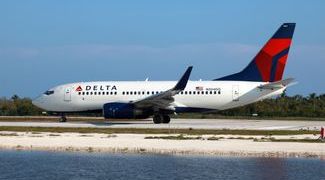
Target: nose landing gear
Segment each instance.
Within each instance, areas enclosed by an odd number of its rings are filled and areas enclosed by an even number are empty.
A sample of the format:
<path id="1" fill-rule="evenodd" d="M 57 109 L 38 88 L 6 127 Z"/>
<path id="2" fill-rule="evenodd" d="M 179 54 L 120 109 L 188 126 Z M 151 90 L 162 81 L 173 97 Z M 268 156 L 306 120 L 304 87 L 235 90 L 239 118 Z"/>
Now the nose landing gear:
<path id="1" fill-rule="evenodd" d="M 59 120 L 59 122 L 67 122 L 67 118 L 66 118 L 65 114 L 61 114 L 61 116 Z"/>

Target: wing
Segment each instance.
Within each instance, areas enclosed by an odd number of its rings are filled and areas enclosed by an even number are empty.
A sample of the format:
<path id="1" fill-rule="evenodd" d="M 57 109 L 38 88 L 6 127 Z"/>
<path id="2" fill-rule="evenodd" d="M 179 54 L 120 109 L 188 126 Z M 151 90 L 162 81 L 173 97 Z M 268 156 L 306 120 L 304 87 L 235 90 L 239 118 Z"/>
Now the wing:
<path id="1" fill-rule="evenodd" d="M 181 78 L 173 88 L 163 92 L 147 97 L 143 99 L 138 100 L 133 102 L 134 105 L 139 108 L 155 108 L 166 109 L 170 108 L 170 104 L 175 101 L 174 100 L 173 96 L 177 94 L 179 92 L 185 89 L 186 86 L 193 67 L 191 65 L 186 71 Z"/>
<path id="2" fill-rule="evenodd" d="M 259 89 L 269 89 L 267 90 L 281 89 L 281 88 L 290 86 L 296 84 L 296 81 L 295 83 L 293 78 L 289 78 L 287 79 L 282 80 L 274 82 L 273 82 L 258 86 Z"/>

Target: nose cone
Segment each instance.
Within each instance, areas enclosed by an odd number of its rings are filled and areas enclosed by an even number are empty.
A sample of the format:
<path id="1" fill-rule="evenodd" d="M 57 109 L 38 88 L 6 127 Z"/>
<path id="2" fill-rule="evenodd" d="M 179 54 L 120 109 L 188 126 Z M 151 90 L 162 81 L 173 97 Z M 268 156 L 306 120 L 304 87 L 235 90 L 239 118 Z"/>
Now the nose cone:
<path id="1" fill-rule="evenodd" d="M 43 107 L 44 102 L 41 97 L 37 97 L 39 98 L 34 98 L 36 99 L 32 100 L 32 104 L 40 108 L 44 108 Z"/>

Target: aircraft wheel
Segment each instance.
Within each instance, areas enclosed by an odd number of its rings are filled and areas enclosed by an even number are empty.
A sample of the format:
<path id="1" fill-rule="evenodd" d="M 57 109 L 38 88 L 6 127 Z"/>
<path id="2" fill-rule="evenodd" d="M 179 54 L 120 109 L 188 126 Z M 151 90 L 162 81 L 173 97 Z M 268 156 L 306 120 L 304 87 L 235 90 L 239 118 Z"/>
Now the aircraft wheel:
<path id="1" fill-rule="evenodd" d="M 61 117 L 59 122 L 67 122 L 67 118 L 64 116 Z"/>
<path id="2" fill-rule="evenodd" d="M 170 117 L 168 115 L 164 115 L 163 118 L 163 123 L 167 124 L 170 123 Z"/>
<path id="3" fill-rule="evenodd" d="M 154 115 L 153 117 L 153 121 L 155 124 L 159 124 L 163 122 L 163 116 L 161 115 Z"/>

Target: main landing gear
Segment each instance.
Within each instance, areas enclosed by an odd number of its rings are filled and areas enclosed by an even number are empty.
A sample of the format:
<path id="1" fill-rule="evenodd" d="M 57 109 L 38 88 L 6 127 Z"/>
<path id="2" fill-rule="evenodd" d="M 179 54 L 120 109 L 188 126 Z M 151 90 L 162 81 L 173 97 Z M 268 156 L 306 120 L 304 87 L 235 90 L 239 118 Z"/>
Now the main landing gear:
<path id="1" fill-rule="evenodd" d="M 165 123 L 166 124 L 170 123 L 170 117 L 168 115 L 164 115 L 158 114 L 159 115 L 154 115 L 153 118 L 153 122 L 156 124 Z"/>
<path id="2" fill-rule="evenodd" d="M 61 114 L 61 116 L 59 122 L 67 122 L 67 118 L 66 118 L 65 114 Z"/>

